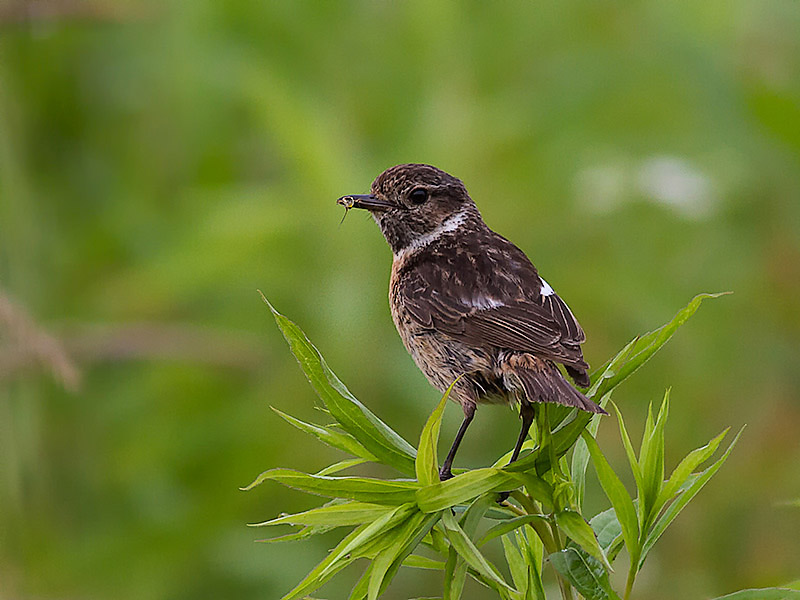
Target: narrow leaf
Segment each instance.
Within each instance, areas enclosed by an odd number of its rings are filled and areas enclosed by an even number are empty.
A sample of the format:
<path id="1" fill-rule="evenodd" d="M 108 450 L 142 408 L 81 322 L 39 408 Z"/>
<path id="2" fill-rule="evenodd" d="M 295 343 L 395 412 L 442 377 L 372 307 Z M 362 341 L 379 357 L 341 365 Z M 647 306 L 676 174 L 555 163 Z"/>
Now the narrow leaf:
<path id="1" fill-rule="evenodd" d="M 614 508 L 613 507 L 596 515 L 590 520 L 590 524 L 596 535 L 599 543 L 609 561 L 612 562 L 617 555 L 623 544 L 621 526 L 616 516 Z"/>
<path id="2" fill-rule="evenodd" d="M 357 440 L 347 433 L 336 431 L 328 427 L 324 427 L 304 422 L 273 407 L 269 407 L 290 424 L 303 431 L 315 437 L 324 443 L 330 446 L 338 449 L 357 457 L 370 461 L 377 461 L 377 458 L 364 448 Z"/>
<path id="3" fill-rule="evenodd" d="M 454 385 L 455 380 L 447 389 L 437 406 L 430 416 L 421 433 L 415 464 L 415 470 L 418 481 L 423 485 L 430 485 L 439 482 L 437 447 L 442 419 L 447 401 Z"/>
<path id="4" fill-rule="evenodd" d="M 428 515 L 418 512 L 411 516 L 403 526 L 399 528 L 391 545 L 379 553 L 373 562 L 368 589 L 368 600 L 376 600 L 381 593 L 385 590 L 405 558 L 409 555 L 440 518 L 439 514 Z"/>
<path id="5" fill-rule="evenodd" d="M 546 600 L 546 597 L 543 586 L 542 575 L 544 552 L 544 546 L 539 536 L 526 529 L 519 529 L 515 531 L 515 538 L 525 559 L 528 568 L 527 595 L 526 600 L 532 599 L 537 600 Z"/>
<path id="6" fill-rule="evenodd" d="M 752 589 L 744 590 L 716 598 L 715 600 L 800 600 L 800 591 L 783 588 L 765 588 L 761 589 Z"/>
<path id="7" fill-rule="evenodd" d="M 629 346 L 625 359 L 617 367 L 615 374 L 602 380 L 594 395 L 601 397 L 618 385 L 646 362 L 670 339 L 677 329 L 681 326 L 696 312 L 703 300 L 710 298 L 716 298 L 731 292 L 724 292 L 711 294 L 705 293 L 697 295 L 666 324 L 659 328 L 635 339 Z M 604 373 L 606 365 L 603 365 L 597 372 Z"/>
<path id="8" fill-rule="evenodd" d="M 601 563 L 590 556 L 573 547 L 569 547 L 559 552 L 549 555 L 549 559 L 554 568 L 570 582 L 586 600 L 620 600 L 617 595 L 610 586 L 607 573 Z"/>
<path id="9" fill-rule="evenodd" d="M 334 527 L 352 525 L 358 525 L 370 522 L 390 512 L 391 508 L 381 505 L 357 502 L 348 502 L 326 506 L 295 514 L 286 515 L 267 521 L 250 525 L 255 527 L 286 524 L 299 525 L 326 525 Z"/>
<path id="10" fill-rule="evenodd" d="M 578 438 L 574 446 L 570 471 L 574 485 L 577 506 L 582 508 L 585 492 L 585 483 L 586 471 L 589 460 L 589 454 L 585 443 L 582 439 Z M 590 419 L 585 430 L 595 437 L 598 431 L 602 414 L 595 414 Z M 599 403 L 601 407 L 605 408 L 611 400 L 612 390 L 602 397 Z"/>
<path id="11" fill-rule="evenodd" d="M 620 434 L 626 453 L 630 467 L 635 479 L 639 497 L 644 496 L 644 483 L 642 471 L 639 465 L 639 460 L 634 450 L 621 413 L 617 406 L 612 402 L 613 407 L 617 417 Z"/>
<path id="12" fill-rule="evenodd" d="M 476 543 L 477 546 L 481 546 L 495 538 L 509 533 L 518 528 L 535 521 L 548 522 L 546 515 L 534 514 L 530 515 L 521 516 L 504 521 L 490 528 Z"/>
<path id="13" fill-rule="evenodd" d="M 508 590 L 512 591 L 516 591 L 506 583 L 495 569 L 482 554 L 448 511 L 442 511 L 442 522 L 445 528 L 445 532 L 450 542 L 457 552 L 470 566 L 487 579 Z"/>
<path id="14" fill-rule="evenodd" d="M 414 554 L 411 554 L 403 560 L 402 565 L 403 566 L 414 568 L 430 570 L 443 570 L 445 567 L 445 562 Z"/>
<path id="15" fill-rule="evenodd" d="M 357 559 L 351 556 L 349 560 L 338 560 L 339 553 L 337 551 L 351 543 L 353 539 L 361 535 L 368 525 L 362 525 L 354 530 L 347 536 L 293 589 L 281 598 L 281 600 L 295 600 L 306 596 L 323 585 L 327 581 L 337 572 L 344 568 Z"/>
<path id="16" fill-rule="evenodd" d="M 585 521 L 581 515 L 574 511 L 570 510 L 563 510 L 555 514 L 557 526 L 571 539 L 585 550 L 590 555 L 603 564 L 609 570 L 613 570 L 608 562 L 604 553 L 590 525 Z"/>
<path id="17" fill-rule="evenodd" d="M 460 526 L 468 537 L 472 539 L 483 516 L 491 506 L 495 505 L 495 498 L 493 494 L 486 494 L 475 499 L 466 510 L 461 520 Z M 462 594 L 467 572 L 467 567 L 468 563 L 461 557 L 457 556 L 454 570 L 452 576 L 452 581 L 448 589 L 449 596 L 454 597 L 460 597 Z"/>
<path id="18" fill-rule="evenodd" d="M 722 441 L 727 434 L 730 428 L 727 428 L 705 445 L 690 452 L 678 465 L 673 471 L 669 479 L 663 488 L 658 500 L 659 509 L 676 494 L 687 479 L 696 468 L 710 458 L 716 451 Z"/>
<path id="19" fill-rule="evenodd" d="M 397 507 L 387 514 L 364 526 L 356 536 L 349 540 L 347 544 L 338 546 L 330 555 L 331 561 L 320 573 L 319 577 L 324 577 L 329 571 L 335 567 L 337 561 L 354 555 L 369 542 L 380 536 L 389 536 L 393 528 L 416 513 L 415 507 L 409 503 Z"/>
<path id="20" fill-rule="evenodd" d="M 369 503 L 396 505 L 415 501 L 415 493 L 418 489 L 416 482 L 354 477 L 336 477 L 312 475 L 288 469 L 271 469 L 258 476 L 255 481 L 243 489 L 249 490 L 266 480 L 271 480 L 296 489 L 321 496 L 339 498 L 346 498 Z"/>
<path id="21" fill-rule="evenodd" d="M 323 476 L 332 475 L 357 465 L 364 464 L 368 460 L 357 458 L 337 462 L 324 468 L 314 475 Z"/>
<path id="22" fill-rule="evenodd" d="M 502 536 L 502 543 L 505 556 L 514 584 L 519 592 L 526 593 L 528 584 L 527 569 L 527 565 L 521 553 L 513 543 L 509 536 Z"/>
<path id="23" fill-rule="evenodd" d="M 738 433 L 725 452 L 718 460 L 696 477 L 688 487 L 683 490 L 669 506 L 664 513 L 658 520 L 653 528 L 648 534 L 639 559 L 639 569 L 650 550 L 669 525 L 719 469 L 727 459 L 743 431 L 743 427 Z"/>
<path id="24" fill-rule="evenodd" d="M 426 512 L 435 512 L 461 504 L 485 493 L 497 491 L 502 491 L 519 487 L 519 480 L 514 475 L 495 468 L 483 468 L 466 472 L 443 482 L 439 482 L 420 488 L 416 492 L 416 499 L 420 509 Z"/>
<path id="25" fill-rule="evenodd" d="M 647 530 L 657 514 L 656 508 L 657 500 L 664 482 L 664 464 L 665 426 L 669 411 L 669 400 L 670 390 L 667 390 L 655 422 L 651 429 L 647 445 L 642 447 L 640 455 L 641 472 L 643 487 L 643 492 L 639 499 L 639 511 L 642 516 L 640 521 L 643 532 Z"/>
<path id="26" fill-rule="evenodd" d="M 409 476 L 414 474 L 414 460 L 416 452 L 413 447 L 358 401 L 331 370 L 321 355 L 297 325 L 277 311 L 262 294 L 262 298 L 269 307 L 278 325 L 303 371 L 327 409 L 343 428 L 365 447 L 371 453 L 380 460 Z"/>
<path id="27" fill-rule="evenodd" d="M 638 556 L 638 540 L 639 532 L 636 511 L 633 502 L 624 486 L 606 460 L 593 437 L 585 433 L 583 438 L 586 442 L 602 488 L 611 502 L 621 526 L 624 540 L 629 552 L 632 556 Z"/>

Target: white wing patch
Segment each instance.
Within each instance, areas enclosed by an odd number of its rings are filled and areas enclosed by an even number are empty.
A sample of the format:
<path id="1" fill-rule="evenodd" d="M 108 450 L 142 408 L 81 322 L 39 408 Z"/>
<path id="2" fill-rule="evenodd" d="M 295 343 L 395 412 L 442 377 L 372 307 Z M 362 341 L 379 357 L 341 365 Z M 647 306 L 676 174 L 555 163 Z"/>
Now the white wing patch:
<path id="1" fill-rule="evenodd" d="M 540 278 L 541 282 L 541 287 L 540 294 L 543 296 L 549 296 L 555 293 L 552 287 L 542 278 Z"/>
<path id="2" fill-rule="evenodd" d="M 468 299 L 468 304 L 480 310 L 485 310 L 498 307 L 503 306 L 503 302 L 489 296 L 479 295 Z"/>

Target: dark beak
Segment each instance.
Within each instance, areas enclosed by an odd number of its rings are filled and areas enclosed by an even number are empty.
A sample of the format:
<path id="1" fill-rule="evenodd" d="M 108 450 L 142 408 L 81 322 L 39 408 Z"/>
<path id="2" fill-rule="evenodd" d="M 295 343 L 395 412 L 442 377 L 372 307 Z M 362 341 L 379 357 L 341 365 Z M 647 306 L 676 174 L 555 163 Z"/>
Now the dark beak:
<path id="1" fill-rule="evenodd" d="M 363 194 L 359 195 L 349 195 L 340 197 L 337 201 L 337 203 L 347 208 L 356 208 L 365 209 L 372 212 L 382 212 L 390 210 L 397 207 L 395 205 L 386 201 L 382 200 L 371 194 Z"/>

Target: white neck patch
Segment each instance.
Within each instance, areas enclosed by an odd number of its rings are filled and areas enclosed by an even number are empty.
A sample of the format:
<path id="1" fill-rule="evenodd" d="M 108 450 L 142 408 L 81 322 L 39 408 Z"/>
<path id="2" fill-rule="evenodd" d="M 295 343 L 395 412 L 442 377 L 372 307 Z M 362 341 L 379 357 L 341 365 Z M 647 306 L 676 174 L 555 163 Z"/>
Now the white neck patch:
<path id="1" fill-rule="evenodd" d="M 434 230 L 415 239 L 407 246 L 397 251 L 394 255 L 394 260 L 401 260 L 408 256 L 425 247 L 439 238 L 444 234 L 457 230 L 465 221 L 467 217 L 467 211 L 463 210 L 449 217 L 440 225 Z"/>

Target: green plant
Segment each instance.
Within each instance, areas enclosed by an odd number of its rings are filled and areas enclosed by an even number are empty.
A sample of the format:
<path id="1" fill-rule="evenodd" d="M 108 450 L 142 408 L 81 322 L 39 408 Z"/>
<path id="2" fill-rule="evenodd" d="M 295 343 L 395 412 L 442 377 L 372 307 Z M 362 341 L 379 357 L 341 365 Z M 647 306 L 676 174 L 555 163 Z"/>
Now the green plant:
<path id="1" fill-rule="evenodd" d="M 256 525 L 295 525 L 301 529 L 270 541 L 297 540 L 343 526 L 353 529 L 283 600 L 306 597 L 343 569 L 362 558 L 369 561 L 349 600 L 379 598 L 401 566 L 444 571 L 444 600 L 461 598 L 467 576 L 494 590 L 504 600 L 545 600 L 543 569 L 552 565 L 562 599 L 574 599 L 576 593 L 589 600 L 618 600 L 608 576 L 623 546 L 627 549 L 629 564 L 624 599 L 629 598 L 637 574 L 659 536 L 728 458 L 739 433 L 715 462 L 698 472 L 719 448 L 728 430 L 687 455 L 665 480 L 665 427 L 669 409 L 668 391 L 655 418 L 651 406 L 637 457 L 620 412 L 614 405 L 622 441 L 636 482 L 637 498 L 632 497 L 610 466 L 594 438 L 601 416 L 543 404 L 520 461 L 508 465 L 509 454 L 490 467 L 457 472 L 451 480 L 439 482 L 437 448 L 440 425 L 449 394 L 448 390 L 425 424 L 416 450 L 357 400 L 336 376 L 297 325 L 279 313 L 267 302 L 295 357 L 336 424 L 323 426 L 307 423 L 275 410 L 293 426 L 352 456 L 313 475 L 287 469 L 272 469 L 260 474 L 247 490 L 269 480 L 332 500 L 325 505 L 305 512 L 282 516 Z M 710 294 L 698 295 L 665 326 L 637 338 L 593 374 L 589 396 L 607 407 L 613 390 L 663 346 Z M 587 520 L 582 510 L 587 466 L 591 461 L 612 507 Z M 365 462 L 378 462 L 393 468 L 405 478 L 387 479 L 335 475 Z M 511 582 L 485 556 L 480 547 L 492 541 L 502 543 Z M 800 598 L 800 591 L 778 590 L 775 598 Z M 498 492 L 512 490 L 509 499 L 498 505 Z M 426 547 L 437 559 L 418 553 Z M 768 597 L 743 595 L 736 598 Z"/>

